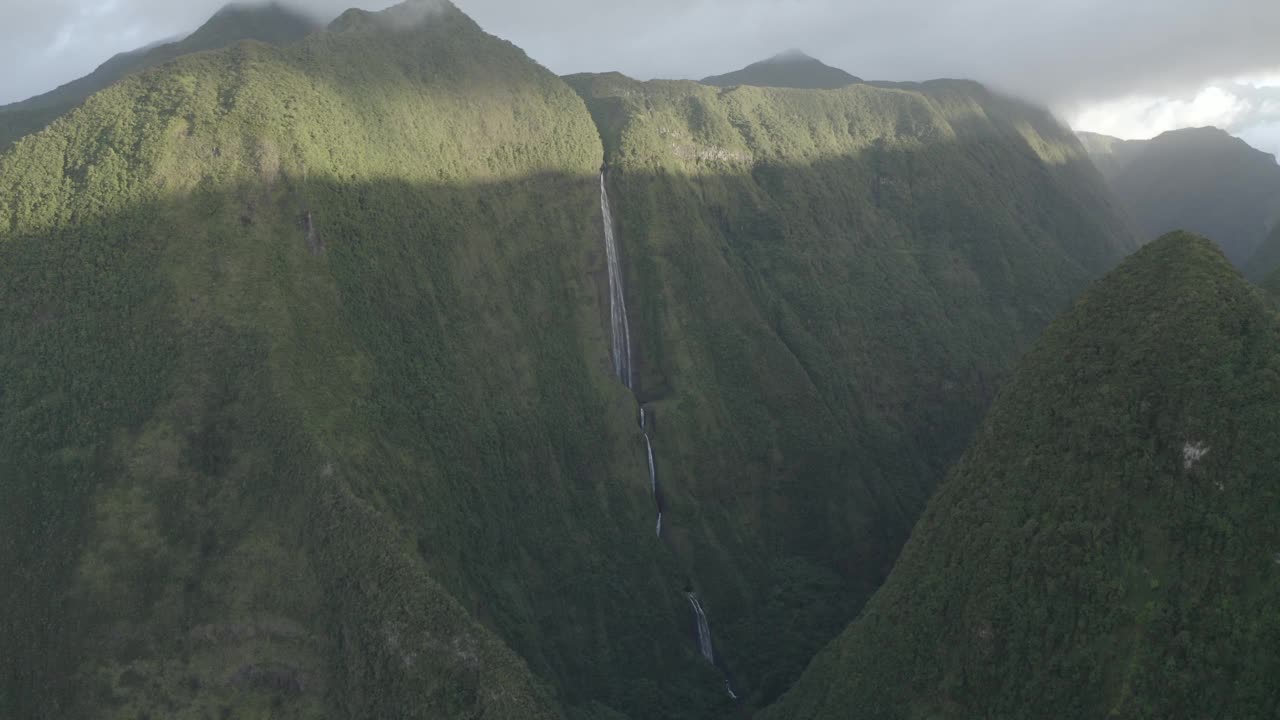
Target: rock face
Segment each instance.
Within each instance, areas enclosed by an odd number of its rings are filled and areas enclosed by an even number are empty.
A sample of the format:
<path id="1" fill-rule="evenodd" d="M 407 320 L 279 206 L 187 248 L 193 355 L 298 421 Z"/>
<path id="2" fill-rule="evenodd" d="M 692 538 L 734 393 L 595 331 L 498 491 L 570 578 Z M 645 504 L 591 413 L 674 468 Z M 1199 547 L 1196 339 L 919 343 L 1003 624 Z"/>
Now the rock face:
<path id="1" fill-rule="evenodd" d="M 1267 717 L 1280 702 L 1280 657 L 1273 651 L 1280 638 L 1280 578 L 1273 555 L 1280 542 L 1280 323 L 1265 299 L 1240 278 L 1209 240 L 1176 233 L 1146 247 L 1090 290 L 1074 308 L 1051 326 L 999 397 L 971 450 L 935 495 L 888 581 L 853 625 L 815 659 L 799 682 L 766 718 L 1195 717 L 1230 713 L 1236 717 Z"/>

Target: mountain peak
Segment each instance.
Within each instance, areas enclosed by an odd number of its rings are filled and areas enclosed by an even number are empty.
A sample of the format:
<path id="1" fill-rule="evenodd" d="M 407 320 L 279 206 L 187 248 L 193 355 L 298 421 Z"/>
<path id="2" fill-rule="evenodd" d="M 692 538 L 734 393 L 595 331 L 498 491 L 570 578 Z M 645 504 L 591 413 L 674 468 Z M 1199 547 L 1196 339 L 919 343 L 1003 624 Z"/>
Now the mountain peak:
<path id="1" fill-rule="evenodd" d="M 763 62 L 774 63 L 815 62 L 819 62 L 813 57 L 801 50 L 793 48 L 777 54 Z"/>
<path id="2" fill-rule="evenodd" d="M 329 25 L 330 32 L 339 32 L 372 28 L 384 30 L 407 30 L 419 27 L 427 21 L 448 16 L 465 16 L 451 0 L 405 0 L 401 3 L 376 12 L 353 8 L 346 11 Z"/>
<path id="3" fill-rule="evenodd" d="M 726 74 L 704 78 L 701 83 L 725 87 L 741 85 L 811 89 L 832 89 L 862 82 L 859 78 L 843 70 L 827 65 L 798 49 L 790 49 L 765 60 L 754 63 L 740 70 Z"/>

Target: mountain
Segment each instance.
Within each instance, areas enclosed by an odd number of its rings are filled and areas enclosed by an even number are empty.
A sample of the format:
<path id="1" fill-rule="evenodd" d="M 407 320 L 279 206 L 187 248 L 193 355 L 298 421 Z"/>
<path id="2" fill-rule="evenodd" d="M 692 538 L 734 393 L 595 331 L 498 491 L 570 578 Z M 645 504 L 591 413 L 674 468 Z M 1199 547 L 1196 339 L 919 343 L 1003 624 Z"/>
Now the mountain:
<path id="1" fill-rule="evenodd" d="M 963 82 L 818 91 L 637 82 L 617 76 L 558 78 L 446 2 L 416 0 L 377 14 L 353 10 L 290 46 L 245 42 L 128 75 L 0 156 L 0 648 L 0 717 L 729 718 L 777 698 L 883 581 L 934 486 L 961 452 L 1017 357 L 1070 299 L 1136 246 L 1076 140 L 1046 113 Z"/>
<path id="2" fill-rule="evenodd" d="M 1278 222 L 1250 259 L 1245 267 L 1246 275 L 1255 280 L 1261 280 L 1267 277 L 1280 268 L 1280 222 Z"/>
<path id="3" fill-rule="evenodd" d="M 226 47 L 244 40 L 253 40 L 282 45 L 294 42 L 316 29 L 315 23 L 305 15 L 275 3 L 264 5 L 227 5 L 195 32 L 181 40 L 150 46 L 114 56 L 90 74 L 42 95 L 0 107 L 0 153 L 19 138 L 43 129 L 56 118 L 79 106 L 91 95 L 113 84 L 128 75 L 172 60 L 183 55 Z"/>
<path id="4" fill-rule="evenodd" d="M 1149 140 L 1126 140 L 1101 134 L 1079 131 L 1078 136 L 1083 146 L 1102 174 L 1109 181 L 1121 173 L 1149 144 Z"/>
<path id="5" fill-rule="evenodd" d="M 1179 717 L 1270 717 L 1280 701 L 1280 615 L 1280 484 L 1280 327 L 1275 313 L 1208 241 L 1180 232 L 1145 247 L 1097 285 L 1047 330 L 992 408 L 973 446 L 932 499 L 888 581 L 853 625 L 815 659 L 800 682 L 766 718 Z"/>
<path id="6" fill-rule="evenodd" d="M 1084 143 L 1123 205 L 1129 210 L 1145 238 L 1153 238 L 1175 229 L 1200 233 L 1218 242 L 1232 263 L 1244 268 L 1280 216 L 1280 167 L 1273 156 L 1255 149 L 1217 128 L 1194 128 L 1168 132 L 1148 141 L 1123 141 L 1096 135 L 1086 135 Z"/>
<path id="7" fill-rule="evenodd" d="M 623 247 L 639 394 L 662 418 L 658 448 L 677 526 L 704 525 L 680 539 L 680 551 L 716 613 L 717 648 L 757 705 L 774 699 L 882 581 L 936 482 L 960 453 L 1013 362 L 1072 297 L 1136 246 L 1075 136 L 1043 110 L 990 93 L 975 83 L 948 81 L 894 89 L 857 85 L 826 91 L 740 87 L 726 91 L 691 82 L 638 82 L 619 75 L 581 75 L 568 79 L 586 100 L 604 139 L 609 185 Z"/>
<path id="8" fill-rule="evenodd" d="M 656 661 L 683 677 L 697 677 L 701 664 L 676 625 L 650 622 L 639 636 L 604 644 L 615 660 L 599 657 L 590 642 L 665 607 L 657 549 L 643 541 L 650 505 L 632 468 L 634 424 L 592 364 L 603 348 L 587 267 L 597 245 L 599 137 L 579 98 L 553 75 L 449 6 L 416 4 L 422 23 L 406 25 L 405 14 L 367 15 L 362 27 L 316 35 L 286 49 L 255 43 L 182 57 L 152 72 L 130 75 L 0 157 L 0 457 L 0 717 L 561 717 L 560 703 L 542 674 L 561 672 L 587 678 L 621 663 L 657 678 Z M 673 578 L 671 603 L 685 603 Z M 516 627 L 506 642 L 493 628 Z"/>
<path id="9" fill-rule="evenodd" d="M 704 78 L 701 82 L 708 85 L 730 87 L 742 85 L 810 89 L 832 89 L 862 82 L 859 78 L 840 69 L 829 66 L 797 50 L 792 50 L 727 74 Z"/>

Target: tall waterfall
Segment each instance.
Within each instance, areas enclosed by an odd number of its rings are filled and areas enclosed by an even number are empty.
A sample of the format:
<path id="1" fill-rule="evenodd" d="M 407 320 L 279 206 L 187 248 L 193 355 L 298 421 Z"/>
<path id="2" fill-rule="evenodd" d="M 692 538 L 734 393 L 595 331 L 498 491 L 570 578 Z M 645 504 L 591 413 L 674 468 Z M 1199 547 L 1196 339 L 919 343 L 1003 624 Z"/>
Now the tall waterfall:
<path id="1" fill-rule="evenodd" d="M 689 592 L 687 598 L 694 611 L 700 652 L 707 661 L 714 664 L 715 658 L 710 628 L 703 608 L 695 593 Z"/>
<path id="2" fill-rule="evenodd" d="M 625 293 L 614 229 L 612 214 L 605 182 L 605 173 L 601 172 L 600 177 L 601 199 L 610 296 L 610 316 L 612 336 L 612 351 L 615 373 L 627 388 L 632 388 L 631 365 L 631 349 L 629 325 L 625 302 Z"/>
<path id="3" fill-rule="evenodd" d="M 656 466 L 653 447 L 646 423 L 646 412 L 643 404 L 639 411 L 639 425 L 644 437 L 646 448 L 648 468 L 652 496 L 657 507 L 657 514 L 655 534 L 661 538 L 662 524 L 662 507 L 657 480 Z"/>
<path id="4" fill-rule="evenodd" d="M 600 175 L 601 208 L 604 222 L 604 239 L 606 252 L 610 300 L 611 348 L 614 373 L 625 386 L 634 393 L 630 330 L 625 301 L 625 292 L 605 175 L 603 170 Z M 738 699 L 731 685 L 727 672 L 716 661 L 709 622 L 701 604 L 695 593 L 687 591 L 686 596 L 694 612 L 697 627 L 699 651 L 708 662 L 720 669 L 725 678 L 725 687 L 730 699 Z M 648 425 L 648 417 L 645 406 L 639 405 L 639 426 L 644 437 L 651 491 L 657 509 L 656 534 L 661 539 L 663 514 L 663 499 L 658 482 L 654 449 Z"/>
<path id="5" fill-rule="evenodd" d="M 696 626 L 698 638 L 699 651 L 708 662 L 720 669 L 724 678 L 726 691 L 731 699 L 737 700 L 738 698 L 724 669 L 717 661 L 712 642 L 712 636 L 709 622 L 706 616 L 705 611 L 695 592 L 687 592 L 686 596 L 694 612 Z"/>

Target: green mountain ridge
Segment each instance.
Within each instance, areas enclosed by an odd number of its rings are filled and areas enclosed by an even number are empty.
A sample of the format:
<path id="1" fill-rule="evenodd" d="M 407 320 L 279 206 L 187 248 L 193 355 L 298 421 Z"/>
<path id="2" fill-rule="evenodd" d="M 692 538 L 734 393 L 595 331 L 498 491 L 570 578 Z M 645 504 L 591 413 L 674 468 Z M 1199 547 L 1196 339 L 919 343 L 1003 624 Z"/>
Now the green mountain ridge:
<path id="1" fill-rule="evenodd" d="M 1257 150 L 1217 128 L 1207 127 L 1170 131 L 1150 140 L 1125 141 L 1094 134 L 1082 134 L 1085 145 L 1125 208 L 1131 213 L 1145 239 L 1154 238 L 1171 231 L 1184 230 L 1204 235 L 1218 243 L 1236 266 L 1247 269 L 1271 228 L 1280 220 L 1280 166 L 1273 155 Z"/>
<path id="2" fill-rule="evenodd" d="M 0 156 L 0 646 L 0 717 L 272 717 L 729 718 L 778 697 L 882 582 L 935 485 L 962 451 L 1010 367 L 1056 313 L 1136 245 L 1076 140 L 1047 113 L 962 82 L 807 90 L 637 82 L 620 76 L 557 77 L 447 3 L 410 3 L 379 14 L 353 10 L 292 46 L 244 43 L 130 74 Z M 633 396 L 611 376 L 599 168 L 614 206 L 636 349 L 637 395 L 645 404 L 667 505 L 662 538 L 653 538 L 653 502 Z M 736 706 L 698 650 L 686 590 L 697 590 L 712 625 L 717 655 L 745 699 Z"/>
<path id="3" fill-rule="evenodd" d="M 765 718 L 864 718 L 1272 717 L 1280 701 L 1277 603 L 1280 599 L 1279 519 L 1280 431 L 1275 406 L 1280 380 L 1280 325 L 1274 310 L 1204 238 L 1174 233 L 1144 248 L 1098 284 L 1049 329 L 999 396 L 969 452 L 932 499 L 889 579 L 856 622 L 817 657 L 791 692 Z"/>
<path id="4" fill-rule="evenodd" d="M 829 66 L 797 50 L 791 50 L 733 72 L 704 78 L 700 82 L 704 84 L 725 87 L 744 85 L 767 87 L 781 87 L 805 89 L 832 89 L 862 82 L 859 78 L 843 70 Z"/>
<path id="5" fill-rule="evenodd" d="M 90 74 L 38 96 L 0 107 L 0 153 L 17 140 L 42 129 L 55 119 L 76 108 L 91 95 L 108 87 L 130 74 L 197 52 L 220 49 L 244 40 L 253 40 L 281 45 L 295 42 L 317 28 L 317 24 L 303 14 L 276 3 L 262 5 L 232 4 L 225 6 L 191 35 L 176 41 L 155 44 L 114 56 Z"/>

